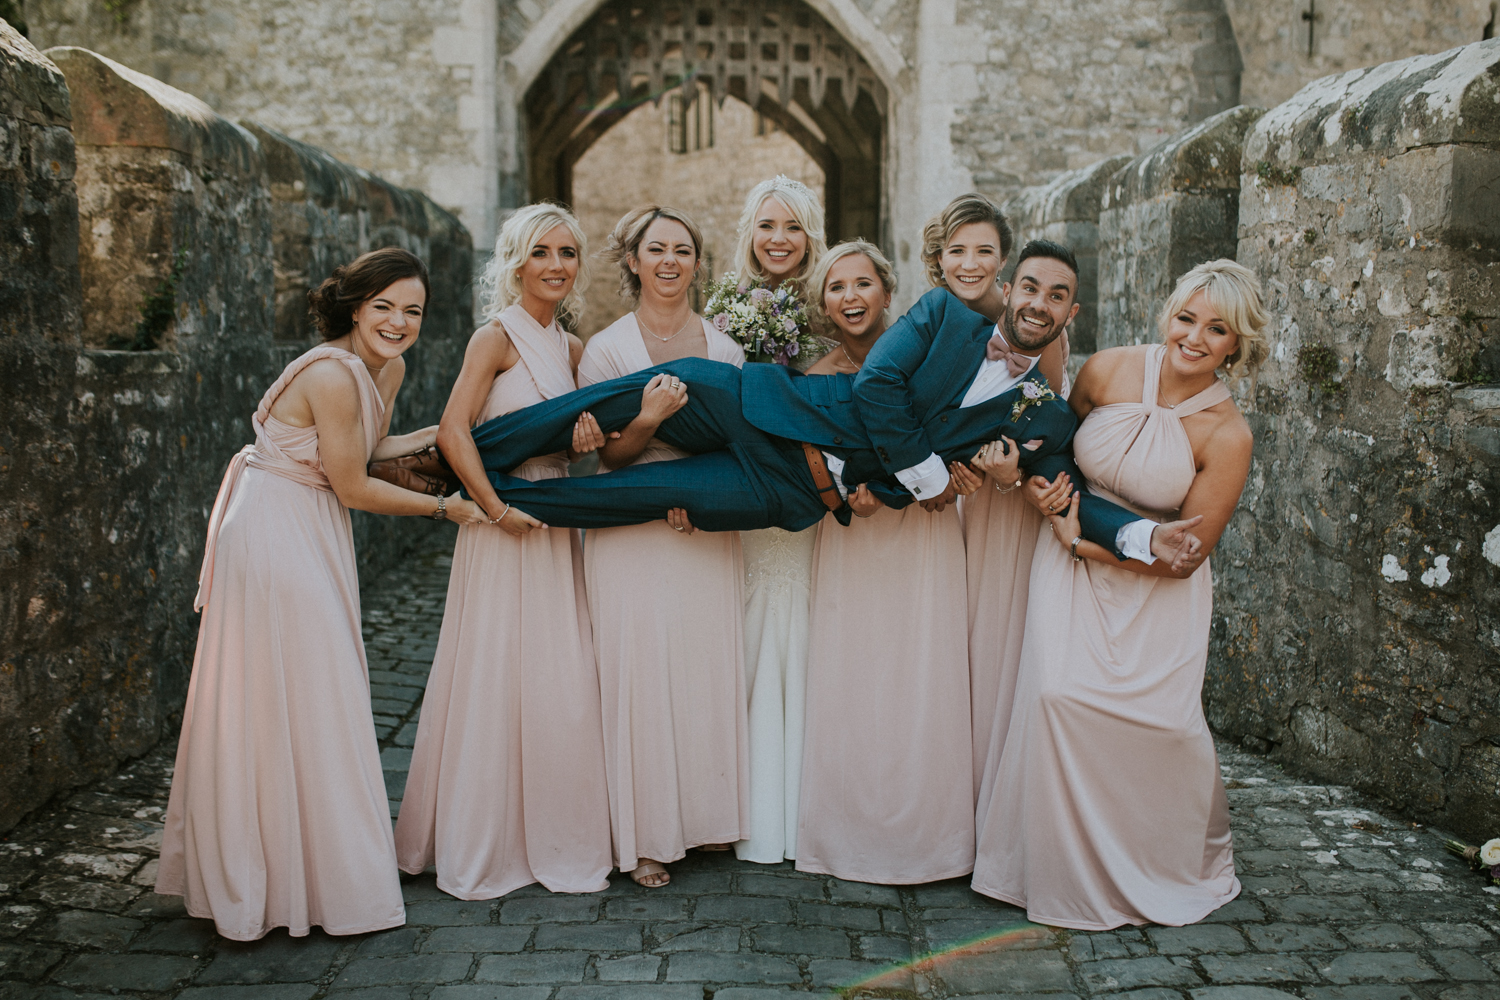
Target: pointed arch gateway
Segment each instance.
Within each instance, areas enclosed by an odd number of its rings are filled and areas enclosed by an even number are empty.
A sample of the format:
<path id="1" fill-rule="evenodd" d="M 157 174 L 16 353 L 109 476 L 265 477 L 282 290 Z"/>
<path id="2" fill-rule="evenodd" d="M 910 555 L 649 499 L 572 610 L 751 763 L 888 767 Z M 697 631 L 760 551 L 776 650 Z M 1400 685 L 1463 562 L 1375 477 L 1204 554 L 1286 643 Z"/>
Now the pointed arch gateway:
<path id="1" fill-rule="evenodd" d="M 608 0 L 568 37 L 527 89 L 522 104 L 529 197 L 572 203 L 572 169 L 588 148 L 634 107 L 678 89 L 684 102 L 737 98 L 776 123 L 818 163 L 825 175 L 825 204 L 830 242 L 857 236 L 889 244 L 882 172 L 888 132 L 888 97 L 884 84 L 854 46 L 803 0 Z"/>

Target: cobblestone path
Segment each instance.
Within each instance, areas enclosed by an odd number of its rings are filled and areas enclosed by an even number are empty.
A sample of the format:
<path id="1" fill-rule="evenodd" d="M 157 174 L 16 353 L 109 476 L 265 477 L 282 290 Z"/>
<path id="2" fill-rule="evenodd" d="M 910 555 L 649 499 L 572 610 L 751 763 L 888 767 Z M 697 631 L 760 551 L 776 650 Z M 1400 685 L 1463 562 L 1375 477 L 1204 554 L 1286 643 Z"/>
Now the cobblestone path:
<path id="1" fill-rule="evenodd" d="M 533 885 L 496 901 L 462 902 L 438 892 L 431 876 L 405 879 L 408 927 L 354 938 L 290 938 L 281 930 L 249 946 L 218 939 L 209 922 L 187 918 L 176 900 L 151 893 L 174 748 L 165 746 L 0 842 L 0 999 L 124 996 L 194 1000 L 775 1000 L 847 990 L 860 995 L 895 997 L 1127 998 L 1131 1000 L 1500 1000 L 1500 898 L 1443 853 L 1437 835 L 1380 814 L 1344 788 L 1299 784 L 1262 759 L 1220 745 L 1244 894 L 1197 926 L 1095 933 L 1059 932 L 1026 923 L 1022 912 L 971 893 L 964 880 L 900 888 L 853 883 L 697 853 L 675 867 L 671 886 L 648 892 L 619 875 L 598 895 L 551 895 Z M 434 555 L 403 576 L 379 582 L 366 597 L 365 623 L 382 752 L 394 812 L 405 778 L 419 699 L 440 624 L 448 560 Z"/>

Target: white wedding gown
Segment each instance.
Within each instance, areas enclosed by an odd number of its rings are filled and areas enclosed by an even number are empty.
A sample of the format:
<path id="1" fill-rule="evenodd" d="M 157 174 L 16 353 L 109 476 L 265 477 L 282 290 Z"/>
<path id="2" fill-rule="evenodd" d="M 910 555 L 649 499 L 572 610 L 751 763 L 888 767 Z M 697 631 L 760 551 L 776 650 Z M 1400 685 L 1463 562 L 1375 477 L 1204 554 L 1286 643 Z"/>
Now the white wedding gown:
<path id="1" fill-rule="evenodd" d="M 802 761 L 811 571 L 817 525 L 796 533 L 773 527 L 741 533 L 745 574 L 745 672 L 749 703 L 750 837 L 735 844 L 736 855 L 742 860 L 771 864 L 795 858 Z"/>

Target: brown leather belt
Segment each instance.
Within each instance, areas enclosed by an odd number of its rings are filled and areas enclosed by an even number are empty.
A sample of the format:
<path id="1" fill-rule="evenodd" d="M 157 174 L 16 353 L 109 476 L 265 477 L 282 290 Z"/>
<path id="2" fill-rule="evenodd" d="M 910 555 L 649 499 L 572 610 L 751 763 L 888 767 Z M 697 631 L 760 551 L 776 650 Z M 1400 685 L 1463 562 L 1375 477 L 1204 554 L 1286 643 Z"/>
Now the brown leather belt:
<path id="1" fill-rule="evenodd" d="M 801 442 L 812 478 L 821 500 L 830 511 L 837 511 L 844 505 L 844 501 L 835 485 L 831 474 L 828 470 L 823 453 L 814 446 L 806 442 Z"/>

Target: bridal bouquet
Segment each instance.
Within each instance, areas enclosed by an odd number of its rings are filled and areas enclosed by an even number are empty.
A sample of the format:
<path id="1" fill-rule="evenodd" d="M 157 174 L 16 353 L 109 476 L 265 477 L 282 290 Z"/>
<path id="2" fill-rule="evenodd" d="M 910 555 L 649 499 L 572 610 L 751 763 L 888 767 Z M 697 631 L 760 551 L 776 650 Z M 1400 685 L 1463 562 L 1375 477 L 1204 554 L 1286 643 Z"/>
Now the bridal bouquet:
<path id="1" fill-rule="evenodd" d="M 821 353 L 826 347 L 809 329 L 807 314 L 803 303 L 784 286 L 773 292 L 756 283 L 740 284 L 732 273 L 711 284 L 704 314 L 717 330 L 729 336 L 742 346 L 750 362 L 773 362 L 787 367 L 803 352 Z"/>
<path id="2" fill-rule="evenodd" d="M 1494 885 L 1500 885 L 1500 839 L 1492 839 L 1480 847 L 1470 846 L 1456 840 L 1445 840 L 1444 845 L 1447 850 L 1465 860 L 1474 871 L 1484 873 Z"/>

